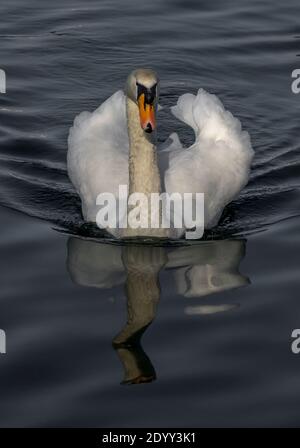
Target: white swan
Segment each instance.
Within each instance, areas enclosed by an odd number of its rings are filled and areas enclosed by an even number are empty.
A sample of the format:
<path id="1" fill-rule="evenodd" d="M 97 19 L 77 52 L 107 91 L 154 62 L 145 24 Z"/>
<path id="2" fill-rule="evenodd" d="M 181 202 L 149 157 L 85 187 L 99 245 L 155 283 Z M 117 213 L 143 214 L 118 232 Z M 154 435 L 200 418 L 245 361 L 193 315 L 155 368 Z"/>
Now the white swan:
<path id="1" fill-rule="evenodd" d="M 200 89 L 196 95 L 188 93 L 181 96 L 176 105 L 170 109 L 176 117 L 192 127 L 195 133 L 195 142 L 190 148 L 183 148 L 176 133 L 171 134 L 164 148 L 164 156 L 168 156 L 168 166 L 164 169 L 159 167 L 156 143 L 156 113 L 158 105 L 159 83 L 157 75 L 151 69 L 139 69 L 132 72 L 127 79 L 125 93 L 119 90 L 92 113 L 84 112 L 76 117 L 68 139 L 68 155 L 67 160 L 69 177 L 81 198 L 83 218 L 87 221 L 95 222 L 99 206 L 95 205 L 98 193 L 111 192 L 118 198 L 119 185 L 128 185 L 129 193 L 139 192 L 148 195 L 161 192 L 163 183 L 167 193 L 205 193 L 205 228 L 210 228 L 216 225 L 225 206 L 237 196 L 248 180 L 253 153 L 248 132 L 242 131 L 240 121 L 226 110 L 218 98 Z M 115 236 L 120 237 L 133 235 L 179 237 L 184 233 L 184 228 L 172 233 L 164 229 L 150 229 L 106 229 Z"/>

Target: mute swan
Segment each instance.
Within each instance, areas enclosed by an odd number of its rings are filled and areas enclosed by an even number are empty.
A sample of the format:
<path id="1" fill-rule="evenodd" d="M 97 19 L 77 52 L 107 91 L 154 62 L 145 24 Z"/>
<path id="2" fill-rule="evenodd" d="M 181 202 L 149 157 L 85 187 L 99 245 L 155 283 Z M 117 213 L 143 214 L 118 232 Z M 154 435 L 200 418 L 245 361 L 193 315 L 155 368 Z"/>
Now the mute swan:
<path id="1" fill-rule="evenodd" d="M 99 193 L 110 192 L 119 198 L 119 185 L 128 185 L 129 195 L 136 192 L 143 193 L 148 197 L 152 193 L 160 193 L 162 189 L 161 176 L 167 193 L 204 193 L 204 210 L 205 228 L 211 228 L 216 225 L 225 206 L 237 196 L 248 180 L 253 151 L 248 133 L 242 130 L 239 120 L 226 110 L 218 98 L 202 89 L 195 95 L 188 93 L 179 97 L 177 104 L 170 109 L 174 116 L 193 128 L 195 135 L 195 142 L 190 148 L 183 148 L 176 133 L 171 134 L 162 152 L 168 159 L 168 166 L 160 174 L 156 141 L 156 113 L 158 108 L 159 80 L 155 72 L 149 69 L 137 69 L 131 73 L 127 79 L 125 91 L 117 91 L 93 112 L 83 112 L 76 117 L 69 134 L 67 163 L 69 176 L 82 201 L 82 213 L 86 221 L 95 222 L 99 206 L 95 203 Z M 180 229 L 106 229 L 117 238 L 129 236 L 151 236 L 180 238 L 185 230 L 184 226 Z"/>

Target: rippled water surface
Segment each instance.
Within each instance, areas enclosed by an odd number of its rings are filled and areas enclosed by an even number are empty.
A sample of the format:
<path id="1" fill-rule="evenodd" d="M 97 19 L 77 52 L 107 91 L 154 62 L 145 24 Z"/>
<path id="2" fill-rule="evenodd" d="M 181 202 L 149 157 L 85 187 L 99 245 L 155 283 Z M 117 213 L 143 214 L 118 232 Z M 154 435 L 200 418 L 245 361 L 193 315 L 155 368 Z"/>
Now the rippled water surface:
<path id="1" fill-rule="evenodd" d="M 299 218 L 300 154 L 299 135 L 300 97 L 291 92 L 291 73 L 299 64 L 299 2 L 295 0 L 211 2 L 156 0 L 147 3 L 117 0 L 105 1 L 54 0 L 47 5 L 39 1 L 3 0 L 0 6 L 0 67 L 7 73 L 7 94 L 0 94 L 0 170 L 1 256 L 0 326 L 7 334 L 7 355 L 0 355 L 0 426 L 299 426 L 300 360 L 290 349 L 292 329 L 300 327 L 299 284 Z M 123 85 L 129 71 L 140 66 L 149 66 L 157 70 L 161 79 L 161 105 L 172 106 L 180 94 L 195 91 L 200 87 L 217 94 L 250 133 L 255 153 L 250 182 L 238 199 L 227 207 L 218 226 L 205 242 L 184 246 L 119 245 L 97 238 L 82 222 L 79 200 L 69 182 L 66 170 L 67 134 L 75 115 L 84 110 L 92 110 Z M 184 143 L 191 143 L 192 133 L 172 118 L 165 106 L 160 117 L 159 138 L 163 141 L 175 127 Z"/>

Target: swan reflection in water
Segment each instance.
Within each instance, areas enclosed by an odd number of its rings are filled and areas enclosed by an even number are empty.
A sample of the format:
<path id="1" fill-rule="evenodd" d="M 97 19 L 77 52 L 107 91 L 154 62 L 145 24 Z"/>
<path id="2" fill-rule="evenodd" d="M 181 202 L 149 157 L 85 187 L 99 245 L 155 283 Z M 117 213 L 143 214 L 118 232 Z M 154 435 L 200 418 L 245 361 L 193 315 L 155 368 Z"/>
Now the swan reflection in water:
<path id="1" fill-rule="evenodd" d="M 177 247 L 160 247 L 145 245 L 129 245 L 123 246 L 97 243 L 93 241 L 72 237 L 68 240 L 68 252 L 67 265 L 71 278 L 76 284 L 104 289 L 109 289 L 116 286 L 124 285 L 127 302 L 127 323 L 113 339 L 113 345 L 123 365 L 125 371 L 123 384 L 134 384 L 150 382 L 156 379 L 156 373 L 151 361 L 144 351 L 141 344 L 141 337 L 155 317 L 161 293 L 159 277 L 163 271 L 168 270 L 173 277 L 173 284 L 176 290 L 176 294 L 188 298 L 202 298 L 213 293 L 243 286 L 249 284 L 249 279 L 239 272 L 239 266 L 245 254 L 246 240 L 232 240 L 214 241 L 193 245 Z M 237 306 L 228 304 L 220 305 L 205 305 L 201 304 L 184 308 L 186 314 L 210 314 L 229 310 Z"/>

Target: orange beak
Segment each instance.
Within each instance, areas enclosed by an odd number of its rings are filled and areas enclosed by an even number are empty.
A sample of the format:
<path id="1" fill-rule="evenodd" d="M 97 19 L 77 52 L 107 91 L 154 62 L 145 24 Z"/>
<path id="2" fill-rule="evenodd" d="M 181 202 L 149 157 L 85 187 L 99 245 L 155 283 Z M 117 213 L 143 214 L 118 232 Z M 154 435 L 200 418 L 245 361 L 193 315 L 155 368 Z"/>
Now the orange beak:
<path id="1" fill-rule="evenodd" d="M 140 121 L 142 129 L 147 132 L 150 133 L 154 130 L 155 130 L 156 126 L 155 111 L 154 104 L 150 104 L 145 101 L 145 94 L 141 94 L 138 99 L 139 113 L 140 117 Z"/>

